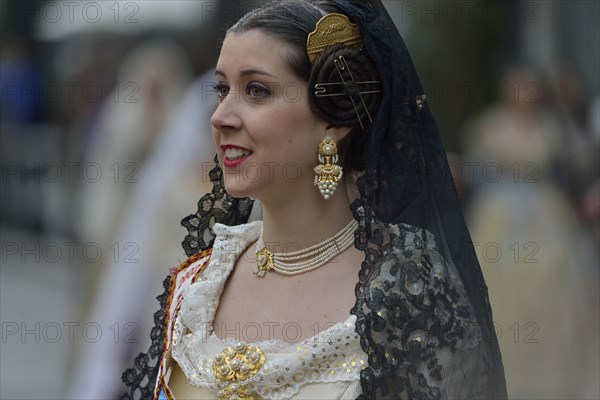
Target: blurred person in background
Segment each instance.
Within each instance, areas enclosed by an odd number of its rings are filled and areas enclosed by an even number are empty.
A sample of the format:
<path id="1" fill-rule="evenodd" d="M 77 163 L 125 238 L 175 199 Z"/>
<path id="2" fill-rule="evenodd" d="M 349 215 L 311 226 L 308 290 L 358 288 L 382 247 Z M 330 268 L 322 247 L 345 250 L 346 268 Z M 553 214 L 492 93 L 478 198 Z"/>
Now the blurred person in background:
<path id="1" fill-rule="evenodd" d="M 86 243 L 92 242 L 107 250 L 101 262 L 96 264 L 83 283 L 90 298 L 83 300 L 82 320 L 89 320 L 106 327 L 117 323 L 122 333 L 132 333 L 129 339 L 83 344 L 80 355 L 76 357 L 75 374 L 71 398 L 103 398 L 112 396 L 111 383 L 118 379 L 118 374 L 111 376 L 111 371 L 120 371 L 120 351 L 127 352 L 137 339 L 137 330 L 144 326 L 136 309 L 145 304 L 152 303 L 152 299 L 144 297 L 147 285 L 152 287 L 152 256 L 171 256 L 170 261 L 177 260 L 169 250 L 177 247 L 161 241 L 150 242 L 146 235 L 164 235 L 171 231 L 147 224 L 160 223 L 164 215 L 170 216 L 177 203 L 166 200 L 162 196 L 185 186 L 181 180 L 173 180 L 180 187 L 168 188 L 169 181 L 156 176 L 156 168 L 147 167 L 147 163 L 165 149 L 165 143 L 177 139 L 177 135 L 165 128 L 168 117 L 174 112 L 191 81 L 191 66 L 185 52 L 178 46 L 164 39 L 143 42 L 130 51 L 121 64 L 114 90 L 106 99 L 86 141 L 84 163 L 99 165 L 104 176 L 97 181 L 82 181 L 78 188 L 78 203 L 74 206 L 76 229 L 79 238 Z M 136 267 L 146 269 L 146 282 L 127 281 L 127 273 Z M 157 169 L 161 173 L 174 172 L 167 160 L 158 160 L 165 163 Z M 176 159 L 181 153 L 173 151 L 170 157 Z M 123 289 L 118 283 L 126 283 Z M 138 223 L 132 223 L 132 216 Z M 116 303 L 110 300 L 122 300 Z"/>
<path id="2" fill-rule="evenodd" d="M 600 151 L 600 98 L 598 94 L 590 100 L 591 95 L 574 67 L 567 60 L 563 60 L 551 70 L 550 82 L 551 102 L 561 124 L 561 146 L 557 156 L 560 164 L 560 172 L 558 176 L 558 182 L 570 198 L 587 231 L 591 234 L 596 247 L 600 249 L 600 159 L 598 155 Z"/>
<path id="3" fill-rule="evenodd" d="M 598 396 L 596 358 L 599 351 L 597 333 L 598 319 L 596 289 L 598 259 L 589 236 L 585 234 L 571 204 L 555 181 L 557 161 L 564 146 L 561 120 L 542 101 L 547 89 L 533 72 L 523 65 L 506 70 L 502 102 L 492 106 L 473 118 L 465 127 L 466 157 L 473 174 L 462 173 L 463 179 L 471 179 L 472 192 L 467 218 L 489 291 L 495 326 L 499 339 L 505 367 L 509 398 L 593 398 Z"/>
<path id="4" fill-rule="evenodd" d="M 39 60 L 34 54 L 31 41 L 25 36 L 14 33 L 3 37 L 0 43 L 0 81 L 2 85 L 2 95 L 0 99 L 0 111 L 2 122 L 15 124 L 36 123 L 43 119 L 44 113 L 42 96 L 36 94 L 43 79 L 41 66 Z"/>
<path id="5" fill-rule="evenodd" d="M 114 90 L 105 100 L 95 125 L 89 135 L 86 153 L 83 160 L 84 164 L 96 164 L 102 166 L 103 176 L 98 181 L 82 183 L 80 189 L 80 198 L 76 213 L 76 230 L 82 239 L 98 243 L 104 248 L 114 239 L 130 192 L 138 180 L 137 175 L 155 148 L 168 116 L 180 99 L 191 80 L 191 67 L 184 51 L 171 42 L 162 39 L 142 43 L 132 50 L 122 62 Z"/>
<path id="6" fill-rule="evenodd" d="M 97 164 L 99 168 L 91 168 L 88 160 L 93 134 L 98 131 L 98 125 L 107 106 L 114 97 L 112 91 L 116 81 L 122 59 L 132 42 L 119 35 L 106 33 L 89 33 L 67 37 L 52 46 L 54 50 L 51 57 L 54 80 L 61 89 L 58 101 L 49 103 L 53 113 L 54 123 L 60 128 L 60 137 L 56 139 L 56 157 L 62 165 L 75 164 L 73 178 L 63 179 L 57 184 L 46 186 L 44 194 L 45 202 L 45 211 L 44 220 L 48 230 L 59 231 L 83 239 L 81 228 L 78 224 L 78 214 L 80 193 L 86 182 L 95 181 L 97 173 L 103 173 L 98 178 L 98 184 L 107 178 L 108 169 Z"/>

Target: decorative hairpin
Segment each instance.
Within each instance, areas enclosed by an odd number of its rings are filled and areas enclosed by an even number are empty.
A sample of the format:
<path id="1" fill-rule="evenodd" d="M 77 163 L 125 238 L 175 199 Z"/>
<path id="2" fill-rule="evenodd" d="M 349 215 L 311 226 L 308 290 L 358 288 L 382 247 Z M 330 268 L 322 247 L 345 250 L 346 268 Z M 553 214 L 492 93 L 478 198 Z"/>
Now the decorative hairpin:
<path id="1" fill-rule="evenodd" d="M 362 37 L 357 25 L 350 22 L 347 16 L 337 13 L 330 13 L 321 18 L 316 24 L 315 30 L 308 35 L 307 42 L 307 54 L 312 65 L 319 54 L 331 45 L 338 44 L 353 45 L 362 44 Z"/>
<path id="2" fill-rule="evenodd" d="M 363 98 L 363 94 L 376 93 L 381 92 L 380 88 L 368 90 L 361 90 L 361 88 L 370 85 L 379 85 L 380 81 L 356 81 L 350 69 L 343 56 L 340 56 L 333 61 L 340 77 L 341 82 L 323 83 L 317 83 L 315 86 L 315 96 L 320 97 L 325 97 L 346 95 L 350 98 L 362 130 L 365 128 L 356 103 L 355 99 L 358 98 L 364 109 L 366 115 L 371 123 L 373 122 L 371 116 Z M 347 73 L 346 78 L 343 76 Z"/>
<path id="3" fill-rule="evenodd" d="M 416 102 L 417 110 L 420 111 L 422 110 L 427 99 L 425 94 L 417 96 L 416 97 Z"/>

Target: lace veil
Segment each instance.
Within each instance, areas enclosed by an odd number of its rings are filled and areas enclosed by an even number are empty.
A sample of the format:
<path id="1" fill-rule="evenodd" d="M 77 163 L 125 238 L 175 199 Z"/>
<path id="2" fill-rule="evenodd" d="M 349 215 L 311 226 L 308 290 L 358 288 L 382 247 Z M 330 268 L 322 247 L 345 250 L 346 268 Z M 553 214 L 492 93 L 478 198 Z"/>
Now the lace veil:
<path id="1" fill-rule="evenodd" d="M 382 95 L 371 125 L 364 130 L 366 141 L 362 152 L 366 170 L 354 181 L 359 193 L 350 206 L 359 225 L 354 245 L 365 254 L 356 289 L 356 302 L 351 312 L 357 316 L 356 328 L 364 351 L 368 356 L 368 367 L 361 372 L 362 399 L 507 398 L 504 374 L 485 284 L 462 213 L 436 123 L 427 104 L 422 101 L 423 90 L 407 49 L 389 14 L 379 0 L 332 0 L 335 6 L 360 28 L 367 54 L 376 67 L 382 87 Z M 252 208 L 252 199 L 233 199 L 224 190 L 221 170 L 216 165 L 209 175 L 214 183 L 213 192 L 200 199 L 197 212 L 181 221 L 189 231 L 182 244 L 188 256 L 209 247 L 215 238 L 211 228 L 216 222 L 233 225 L 247 222 Z M 156 326 L 152 332 L 153 345 L 148 353 L 139 355 L 133 368 L 123 373 L 123 380 L 130 388 L 124 399 L 150 398 L 162 346 L 163 315 L 160 311 L 155 315 Z M 164 309 L 166 294 L 159 297 Z"/>

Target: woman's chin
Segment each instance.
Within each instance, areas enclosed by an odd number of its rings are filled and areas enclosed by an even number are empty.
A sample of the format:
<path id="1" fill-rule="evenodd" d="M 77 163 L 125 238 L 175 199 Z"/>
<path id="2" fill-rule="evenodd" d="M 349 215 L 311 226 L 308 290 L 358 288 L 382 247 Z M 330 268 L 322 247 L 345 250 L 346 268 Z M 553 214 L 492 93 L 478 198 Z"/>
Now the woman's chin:
<path id="1" fill-rule="evenodd" d="M 235 198 L 240 198 L 251 197 L 252 192 L 250 189 L 248 184 L 240 181 L 236 182 L 228 182 L 225 178 L 225 191 L 231 196 Z"/>

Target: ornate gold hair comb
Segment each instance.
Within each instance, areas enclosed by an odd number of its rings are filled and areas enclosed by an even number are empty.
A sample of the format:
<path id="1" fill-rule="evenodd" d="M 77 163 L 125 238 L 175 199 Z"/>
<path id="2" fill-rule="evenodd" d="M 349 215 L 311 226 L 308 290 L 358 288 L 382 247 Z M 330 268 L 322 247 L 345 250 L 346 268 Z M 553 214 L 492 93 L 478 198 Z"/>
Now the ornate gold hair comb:
<path id="1" fill-rule="evenodd" d="M 372 123 L 372 118 L 362 95 L 380 92 L 379 81 L 372 80 L 366 81 L 357 81 L 343 56 L 339 56 L 333 60 L 340 79 L 338 82 L 323 82 L 315 84 L 315 97 L 348 96 L 356 113 L 358 122 L 363 130 L 366 122 L 362 120 L 359 107 L 363 108 L 367 119 Z M 336 44 L 353 45 L 362 45 L 363 41 L 358 26 L 350 22 L 347 16 L 337 13 L 332 13 L 324 16 L 317 22 L 315 30 L 308 35 L 307 42 L 307 53 L 310 61 L 313 65 L 317 57 L 321 53 L 328 47 Z"/>
<path id="2" fill-rule="evenodd" d="M 349 45 L 362 44 L 362 37 L 357 25 L 350 22 L 347 16 L 337 13 L 330 13 L 321 18 L 316 24 L 315 30 L 308 35 L 307 42 L 307 54 L 312 65 L 319 54 L 328 47 L 335 44 L 342 44 Z"/>

